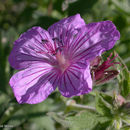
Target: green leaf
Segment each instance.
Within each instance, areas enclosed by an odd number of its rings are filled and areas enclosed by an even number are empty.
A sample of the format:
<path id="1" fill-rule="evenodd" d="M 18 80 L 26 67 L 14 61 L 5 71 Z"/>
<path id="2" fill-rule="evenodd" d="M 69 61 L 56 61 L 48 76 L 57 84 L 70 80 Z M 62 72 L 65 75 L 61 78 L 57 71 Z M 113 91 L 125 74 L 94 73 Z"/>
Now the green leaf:
<path id="1" fill-rule="evenodd" d="M 124 126 L 119 130 L 130 130 L 130 125 L 126 126 Z"/>
<path id="2" fill-rule="evenodd" d="M 93 130 L 99 123 L 103 123 L 108 121 L 110 119 L 106 117 L 103 117 L 95 113 L 87 111 L 83 111 L 85 112 L 81 112 L 75 116 L 69 117 L 66 118 L 67 122 L 68 120 L 70 125 L 70 130 L 83 130 L 81 129 L 89 130 Z"/>
<path id="3" fill-rule="evenodd" d="M 113 104 L 113 100 L 112 96 L 109 95 L 104 93 L 100 93 L 100 96 L 106 101 L 110 104 Z"/>
<path id="4" fill-rule="evenodd" d="M 129 0 L 112 0 L 113 5 L 115 5 L 117 9 L 124 13 L 125 14 L 130 15 L 130 11 L 129 6 L 130 8 L 130 4 Z"/>
<path id="5" fill-rule="evenodd" d="M 57 18 L 53 18 L 48 16 L 42 16 L 38 18 L 37 21 L 33 26 L 40 26 L 46 29 L 52 24 L 58 21 L 58 19 Z"/>
<path id="6" fill-rule="evenodd" d="M 93 6 L 96 4 L 97 0 L 79 0 L 73 3 L 69 4 L 68 13 L 69 15 L 73 15 L 77 13 L 77 12 L 81 14 L 82 15 L 87 14 L 85 13 L 91 12 Z"/>
<path id="7" fill-rule="evenodd" d="M 109 127 L 110 129 L 111 121 L 105 121 L 107 122 L 99 123 L 92 129 L 95 130 L 107 130 Z"/>
<path id="8" fill-rule="evenodd" d="M 70 129 L 71 130 L 83 130 L 81 129 L 89 130 L 93 130 L 93 128 L 94 128 L 99 124 L 101 124 L 110 120 L 108 117 L 103 117 L 100 115 L 99 114 L 88 111 L 81 111 L 76 115 L 70 116 L 65 118 L 65 117 L 62 116 L 57 114 L 58 113 L 51 112 L 47 114 L 50 116 L 59 123 L 63 126 L 67 128 L 68 126 Z"/>
<path id="9" fill-rule="evenodd" d="M 8 107 L 0 118 L 0 124 L 3 124 L 11 118 L 17 111 L 21 109 L 20 105 L 17 105 L 13 104 Z"/>
<path id="10" fill-rule="evenodd" d="M 55 126 L 54 122 L 55 121 L 50 118 L 51 117 L 46 116 L 42 116 L 44 117 L 34 118 L 30 120 L 31 124 L 34 128 L 36 130 L 55 130 L 54 124 Z"/>
<path id="11" fill-rule="evenodd" d="M 97 93 L 96 98 L 96 108 L 97 112 L 101 114 L 102 115 L 104 115 L 111 116 L 113 112 L 112 108 L 113 110 L 112 103 L 112 97 L 111 97 L 108 95 L 106 95 L 102 93 Z"/>
<path id="12" fill-rule="evenodd" d="M 16 124 L 13 125 L 17 125 L 20 124 L 21 121 L 28 120 L 35 118 L 40 118 L 44 116 L 45 116 L 48 111 L 55 111 L 53 110 L 57 109 L 57 104 L 53 102 L 53 100 L 48 98 L 47 100 L 41 103 L 33 105 L 29 104 L 22 104 L 22 105 L 17 103 L 13 103 L 15 102 L 8 104 L 8 105 L 6 109 L 3 113 L 1 117 L 0 118 L 0 123 L 2 124 L 8 122 L 6 121 L 12 122 L 16 122 Z M 16 121 L 17 119 L 17 122 Z"/>
<path id="13" fill-rule="evenodd" d="M 120 73 L 117 78 L 119 82 L 120 92 L 122 96 L 127 97 L 130 93 L 130 72 L 129 72 L 127 67 L 119 55 L 117 58 L 118 63 L 119 61 L 121 65 L 121 66 L 116 69 L 120 70 Z M 118 53 L 114 52 L 115 55 Z"/>
<path id="14" fill-rule="evenodd" d="M 51 117 L 59 123 L 63 125 L 65 127 L 69 127 L 70 126 L 69 121 L 65 120 L 65 118 L 61 116 L 57 115 L 57 113 L 51 112 L 50 111 L 47 115 Z"/>
<path id="15" fill-rule="evenodd" d="M 113 127 L 118 130 L 120 130 L 120 129 L 122 126 L 122 122 L 120 118 L 119 118 L 115 120 L 113 120 Z"/>

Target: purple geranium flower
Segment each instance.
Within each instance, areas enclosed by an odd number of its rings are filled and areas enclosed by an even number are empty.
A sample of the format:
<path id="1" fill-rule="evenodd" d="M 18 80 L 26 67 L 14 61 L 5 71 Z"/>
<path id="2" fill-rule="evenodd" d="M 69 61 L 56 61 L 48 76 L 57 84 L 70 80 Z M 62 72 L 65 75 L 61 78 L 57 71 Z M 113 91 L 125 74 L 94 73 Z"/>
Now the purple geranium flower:
<path id="1" fill-rule="evenodd" d="M 66 97 L 78 96 L 84 94 L 89 93 L 92 89 L 92 80 L 90 72 L 90 62 L 96 57 L 100 55 L 105 51 L 110 49 L 114 46 L 115 42 L 119 39 L 120 35 L 113 23 L 111 21 L 107 21 L 92 23 L 86 25 L 84 21 L 79 14 L 75 15 L 67 18 L 65 18 L 49 27 L 47 31 L 39 27 L 34 27 L 30 29 L 26 32 L 21 35 L 19 39 L 14 42 L 14 46 L 11 53 L 9 57 L 9 61 L 12 67 L 21 71 L 17 73 L 11 78 L 9 83 L 13 90 L 15 96 L 18 102 L 21 103 L 35 104 L 41 102 L 47 98 L 57 87 L 62 95 Z"/>

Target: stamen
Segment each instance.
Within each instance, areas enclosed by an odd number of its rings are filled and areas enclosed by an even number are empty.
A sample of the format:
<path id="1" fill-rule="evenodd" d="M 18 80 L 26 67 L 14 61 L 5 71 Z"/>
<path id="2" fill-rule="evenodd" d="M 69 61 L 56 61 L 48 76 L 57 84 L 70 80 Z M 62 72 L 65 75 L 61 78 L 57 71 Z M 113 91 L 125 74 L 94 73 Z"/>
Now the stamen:
<path id="1" fill-rule="evenodd" d="M 46 50 L 48 51 L 46 52 L 40 52 L 38 53 L 45 54 L 49 54 L 49 53 L 53 55 L 55 54 L 55 50 L 52 45 L 51 45 L 47 39 L 42 39 L 41 42 Z"/>
<path id="2" fill-rule="evenodd" d="M 56 37 L 51 39 L 54 41 L 57 41 L 61 43 L 62 43 L 62 39 L 61 41 L 60 39 Z"/>
<path id="3" fill-rule="evenodd" d="M 51 39 L 53 40 L 56 47 L 57 48 L 58 47 L 62 47 L 63 45 L 63 44 L 62 40 L 56 37 Z"/>
<path id="4" fill-rule="evenodd" d="M 52 38 L 52 39 L 54 42 L 54 49 L 47 39 L 43 39 L 42 38 L 41 43 L 47 51 L 48 52 L 42 51 L 37 51 L 37 53 L 44 54 L 52 54 L 50 55 L 55 56 L 58 54 L 56 53 L 61 53 L 63 50 L 63 46 L 61 40 L 60 40 L 57 38 Z"/>
<path id="5" fill-rule="evenodd" d="M 48 40 L 44 39 L 41 40 L 43 44 L 44 44 L 48 42 Z"/>
<path id="6" fill-rule="evenodd" d="M 59 50 L 59 52 L 62 52 L 63 48 L 63 46 L 62 41 L 58 38 L 56 37 L 51 39 L 55 42 L 54 43 L 55 51 L 52 52 L 52 55 L 55 56 Z"/>

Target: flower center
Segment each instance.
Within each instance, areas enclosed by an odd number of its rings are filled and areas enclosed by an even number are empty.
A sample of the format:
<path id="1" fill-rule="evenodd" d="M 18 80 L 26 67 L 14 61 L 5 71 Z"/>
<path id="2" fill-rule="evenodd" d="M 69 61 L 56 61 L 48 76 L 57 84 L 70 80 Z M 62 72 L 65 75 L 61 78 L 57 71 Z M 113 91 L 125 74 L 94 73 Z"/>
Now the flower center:
<path id="1" fill-rule="evenodd" d="M 62 40 L 61 40 L 56 37 L 56 38 L 51 39 L 54 41 L 54 48 L 50 43 L 49 45 L 49 41 L 45 39 L 42 39 L 41 43 L 43 44 L 45 49 L 46 49 L 47 52 L 42 52 L 38 51 L 38 53 L 45 54 L 50 54 L 51 56 L 56 58 L 56 62 L 54 62 L 53 66 L 59 70 L 60 70 L 62 74 L 70 65 L 69 59 L 67 54 L 65 53 L 67 52 L 64 45 L 63 44 Z"/>
<path id="2" fill-rule="evenodd" d="M 70 64 L 68 58 L 63 54 L 62 54 L 59 50 L 55 56 L 57 60 L 58 63 L 57 68 L 59 68 L 60 69 L 62 73 L 68 68 Z"/>

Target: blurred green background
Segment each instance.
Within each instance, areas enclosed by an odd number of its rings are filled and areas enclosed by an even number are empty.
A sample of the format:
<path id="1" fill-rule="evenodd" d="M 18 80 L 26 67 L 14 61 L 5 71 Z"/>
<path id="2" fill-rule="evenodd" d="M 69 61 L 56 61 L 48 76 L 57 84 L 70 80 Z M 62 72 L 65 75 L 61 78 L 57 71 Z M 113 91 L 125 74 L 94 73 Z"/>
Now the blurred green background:
<path id="1" fill-rule="evenodd" d="M 20 34 L 26 31 L 33 26 L 40 26 L 46 29 L 52 24 L 61 19 L 65 17 L 73 15 L 79 13 L 85 21 L 87 23 L 109 20 L 113 21 L 121 34 L 121 38 L 117 43 L 114 48 L 116 51 L 124 61 L 124 62 L 130 69 L 130 0 L 0 0 L 0 118 L 0 124 L 6 124 L 11 125 L 10 128 L 4 128 L 0 127 L 2 129 L 31 130 L 57 130 L 57 129 L 61 130 L 68 129 L 63 127 L 57 123 L 46 114 L 51 111 L 60 112 L 64 111 L 65 107 L 64 99 L 60 96 L 59 92 L 55 92 L 49 96 L 49 98 L 42 103 L 35 105 L 20 105 L 16 102 L 14 98 L 13 93 L 8 83 L 10 78 L 16 71 L 11 68 L 8 62 L 8 57 L 12 48 L 14 41 L 18 38 Z"/>

